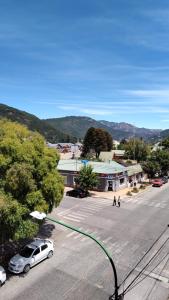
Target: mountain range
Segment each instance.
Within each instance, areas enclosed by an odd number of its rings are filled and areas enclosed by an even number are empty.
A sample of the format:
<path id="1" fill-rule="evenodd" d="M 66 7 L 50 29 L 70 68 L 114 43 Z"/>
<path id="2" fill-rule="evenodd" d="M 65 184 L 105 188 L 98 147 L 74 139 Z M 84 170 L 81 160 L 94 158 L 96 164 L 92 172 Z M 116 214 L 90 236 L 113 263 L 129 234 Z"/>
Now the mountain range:
<path id="1" fill-rule="evenodd" d="M 80 139 L 83 139 L 87 131 L 91 127 L 102 128 L 109 132 L 115 140 L 127 139 L 133 137 L 141 137 L 145 140 L 150 141 L 157 141 L 164 137 L 169 136 L 169 129 L 164 130 L 156 129 L 139 128 L 131 124 L 123 122 L 118 123 L 116 122 L 111 122 L 103 120 L 97 121 L 91 118 L 82 116 L 69 116 L 60 118 L 44 119 L 45 120 L 40 119 L 34 115 L 6 105 L 0 103 L 0 117 L 9 119 L 13 121 L 16 121 L 27 126 L 30 130 L 37 131 L 43 135 L 47 141 L 52 143 L 65 142 L 74 142 Z"/>
<path id="2" fill-rule="evenodd" d="M 44 120 L 49 124 L 56 129 L 60 129 L 61 131 L 66 132 L 71 135 L 75 136 L 78 138 L 83 139 L 87 130 L 91 127 L 100 128 L 102 128 L 109 132 L 115 140 L 127 139 L 135 136 L 136 137 L 141 137 L 146 140 L 152 140 L 156 138 L 161 134 L 162 130 L 158 129 L 139 128 L 133 125 L 123 122 L 119 123 L 106 121 L 103 120 L 97 121 L 93 119 L 88 117 L 84 117 L 68 116 L 68 117 L 49 119 Z"/>

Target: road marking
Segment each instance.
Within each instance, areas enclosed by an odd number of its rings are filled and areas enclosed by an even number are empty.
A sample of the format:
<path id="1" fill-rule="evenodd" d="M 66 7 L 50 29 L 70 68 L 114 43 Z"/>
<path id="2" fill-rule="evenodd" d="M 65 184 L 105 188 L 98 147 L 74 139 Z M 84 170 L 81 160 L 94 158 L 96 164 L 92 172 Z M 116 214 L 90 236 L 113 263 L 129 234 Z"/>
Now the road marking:
<path id="1" fill-rule="evenodd" d="M 78 233 L 75 237 L 74 235 L 74 239 L 77 239 L 82 237 L 82 234 Z"/>
<path id="2" fill-rule="evenodd" d="M 87 217 L 89 215 L 82 213 L 78 213 L 76 212 L 72 214 L 79 216 Z"/>
<path id="3" fill-rule="evenodd" d="M 66 235 L 67 238 L 71 237 L 76 234 L 76 232 L 72 232 Z"/>
<path id="4" fill-rule="evenodd" d="M 150 274 L 149 271 L 144 270 L 146 271 L 142 272 L 142 274 L 147 275 L 151 278 L 153 278 L 157 280 L 161 281 L 165 283 L 169 283 L 169 279 L 165 277 L 158 274 L 151 272 Z M 143 269 L 140 268 L 136 268 L 135 270 L 139 272 Z"/>
<path id="5" fill-rule="evenodd" d="M 103 243 L 105 243 L 105 244 L 111 240 L 112 238 L 113 237 L 110 237 L 106 238 L 104 241 L 103 239 Z"/>
<path id="6" fill-rule="evenodd" d="M 85 217 L 80 216 L 76 216 L 76 215 L 72 213 L 73 214 L 69 214 L 66 216 L 70 217 L 81 220 L 84 220 Z M 63 215 L 63 217 L 64 217 L 64 216 Z"/>
<path id="7" fill-rule="evenodd" d="M 80 222 L 80 220 L 66 216 L 63 216 L 63 218 L 69 220 L 77 222 Z"/>

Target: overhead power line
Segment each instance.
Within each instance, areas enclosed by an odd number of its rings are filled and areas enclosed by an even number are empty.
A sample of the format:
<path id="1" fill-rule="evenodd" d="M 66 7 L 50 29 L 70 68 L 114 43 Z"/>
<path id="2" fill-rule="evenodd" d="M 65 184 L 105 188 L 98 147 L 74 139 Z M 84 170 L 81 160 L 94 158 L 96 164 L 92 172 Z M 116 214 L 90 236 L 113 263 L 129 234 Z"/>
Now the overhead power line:
<path id="1" fill-rule="evenodd" d="M 145 277 L 142 278 L 131 287 L 128 289 L 126 293 L 128 293 L 129 292 L 139 284 L 148 277 L 149 277 L 150 274 L 162 263 L 169 254 L 169 251 L 160 261 L 152 270 L 151 268 L 151 272 L 150 270 L 146 275 L 143 276 Z M 168 263 L 169 259 L 169 257 L 167 261 Z"/>
<path id="2" fill-rule="evenodd" d="M 148 294 L 145 300 L 149 300 L 148 299 L 154 288 L 157 282 L 156 280 L 155 282 Z M 159 274 L 159 278 L 160 277 L 164 269 L 168 263 L 169 262 L 169 258 L 168 258 L 164 265 Z"/>
<path id="3" fill-rule="evenodd" d="M 154 246 L 160 239 L 166 231 L 168 229 L 169 225 L 167 225 L 167 226 L 158 237 L 151 246 L 142 257 L 133 268 L 127 275 L 123 281 L 120 285 L 119 288 L 123 285 L 129 276 L 133 273 L 136 268 L 145 257 L 151 250 Z"/>
<path id="4" fill-rule="evenodd" d="M 126 292 L 132 285 L 140 276 L 143 272 L 149 265 L 153 260 L 159 253 L 167 242 L 168 242 L 169 238 L 168 237 L 166 241 L 165 239 L 165 241 L 155 254 L 154 254 L 148 262 L 142 269 L 138 274 L 127 287 L 124 291 L 125 294 Z"/>

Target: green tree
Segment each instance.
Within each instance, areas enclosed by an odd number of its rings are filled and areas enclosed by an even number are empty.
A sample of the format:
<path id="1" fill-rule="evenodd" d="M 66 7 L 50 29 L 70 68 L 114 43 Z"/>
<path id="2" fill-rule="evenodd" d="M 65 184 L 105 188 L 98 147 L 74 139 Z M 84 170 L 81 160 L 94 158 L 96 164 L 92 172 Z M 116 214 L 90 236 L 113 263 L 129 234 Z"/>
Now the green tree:
<path id="1" fill-rule="evenodd" d="M 46 146 L 44 138 L 38 133 L 29 131 L 27 128 L 19 124 L 5 120 L 0 120 L 0 187 L 1 191 L 0 196 L 0 207 L 1 225 L 0 236 L 15 239 L 31 236 L 37 232 L 37 225 L 31 221 L 29 215 L 30 211 L 37 210 L 48 212 L 51 212 L 53 208 L 59 204 L 63 196 L 64 187 L 62 178 L 59 174 L 56 169 L 59 159 L 59 155 L 56 150 L 50 149 Z M 5 234 L 3 236 L 3 230 Z"/>
<path id="2" fill-rule="evenodd" d="M 153 151 L 151 155 L 151 159 L 153 162 L 157 162 L 160 166 L 162 176 L 163 175 L 167 175 L 167 174 L 169 170 L 169 151 L 167 150 L 156 150 L 158 151 Z"/>
<path id="3" fill-rule="evenodd" d="M 125 144 L 124 145 L 126 153 L 125 154 L 126 158 L 136 160 L 139 162 L 141 161 L 145 161 L 149 155 L 150 153 L 150 149 L 149 145 L 145 143 L 142 139 L 134 138 L 132 138 Z"/>
<path id="4" fill-rule="evenodd" d="M 167 137 L 161 142 L 161 146 L 163 146 L 165 150 L 169 150 L 169 137 Z"/>
<path id="5" fill-rule="evenodd" d="M 97 186 L 98 182 L 98 178 L 96 173 L 93 172 L 93 169 L 91 165 L 86 165 L 81 168 L 81 169 L 78 176 L 76 177 L 75 181 L 77 185 L 78 185 L 86 191 L 93 188 Z"/>
<path id="6" fill-rule="evenodd" d="M 125 150 L 125 146 L 127 145 L 127 140 L 126 139 L 122 139 L 120 142 L 120 143 L 117 147 L 118 150 Z"/>
<path id="7" fill-rule="evenodd" d="M 111 135 L 106 131 L 103 129 L 99 128 L 95 128 L 91 127 L 92 128 L 89 128 L 86 134 L 84 139 L 83 146 L 82 156 L 85 157 L 91 152 L 94 152 L 96 156 L 96 158 L 99 158 L 100 152 L 103 151 L 109 151 L 113 148 L 112 147 L 113 144 Z"/>
<path id="8" fill-rule="evenodd" d="M 148 176 L 148 178 L 152 178 L 154 177 L 156 173 L 160 174 L 161 170 L 159 163 L 155 161 L 149 160 L 145 161 L 142 165 L 142 167 L 144 171 Z"/>

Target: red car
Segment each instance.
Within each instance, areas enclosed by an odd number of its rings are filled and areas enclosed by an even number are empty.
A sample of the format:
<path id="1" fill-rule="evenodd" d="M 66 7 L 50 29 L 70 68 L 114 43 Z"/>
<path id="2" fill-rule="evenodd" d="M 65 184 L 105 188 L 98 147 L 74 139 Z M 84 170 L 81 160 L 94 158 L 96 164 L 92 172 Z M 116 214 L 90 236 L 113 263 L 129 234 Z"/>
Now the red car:
<path id="1" fill-rule="evenodd" d="M 152 186 L 157 187 L 161 187 L 163 185 L 163 181 L 162 180 L 158 178 L 159 179 L 154 179 L 152 182 Z"/>

